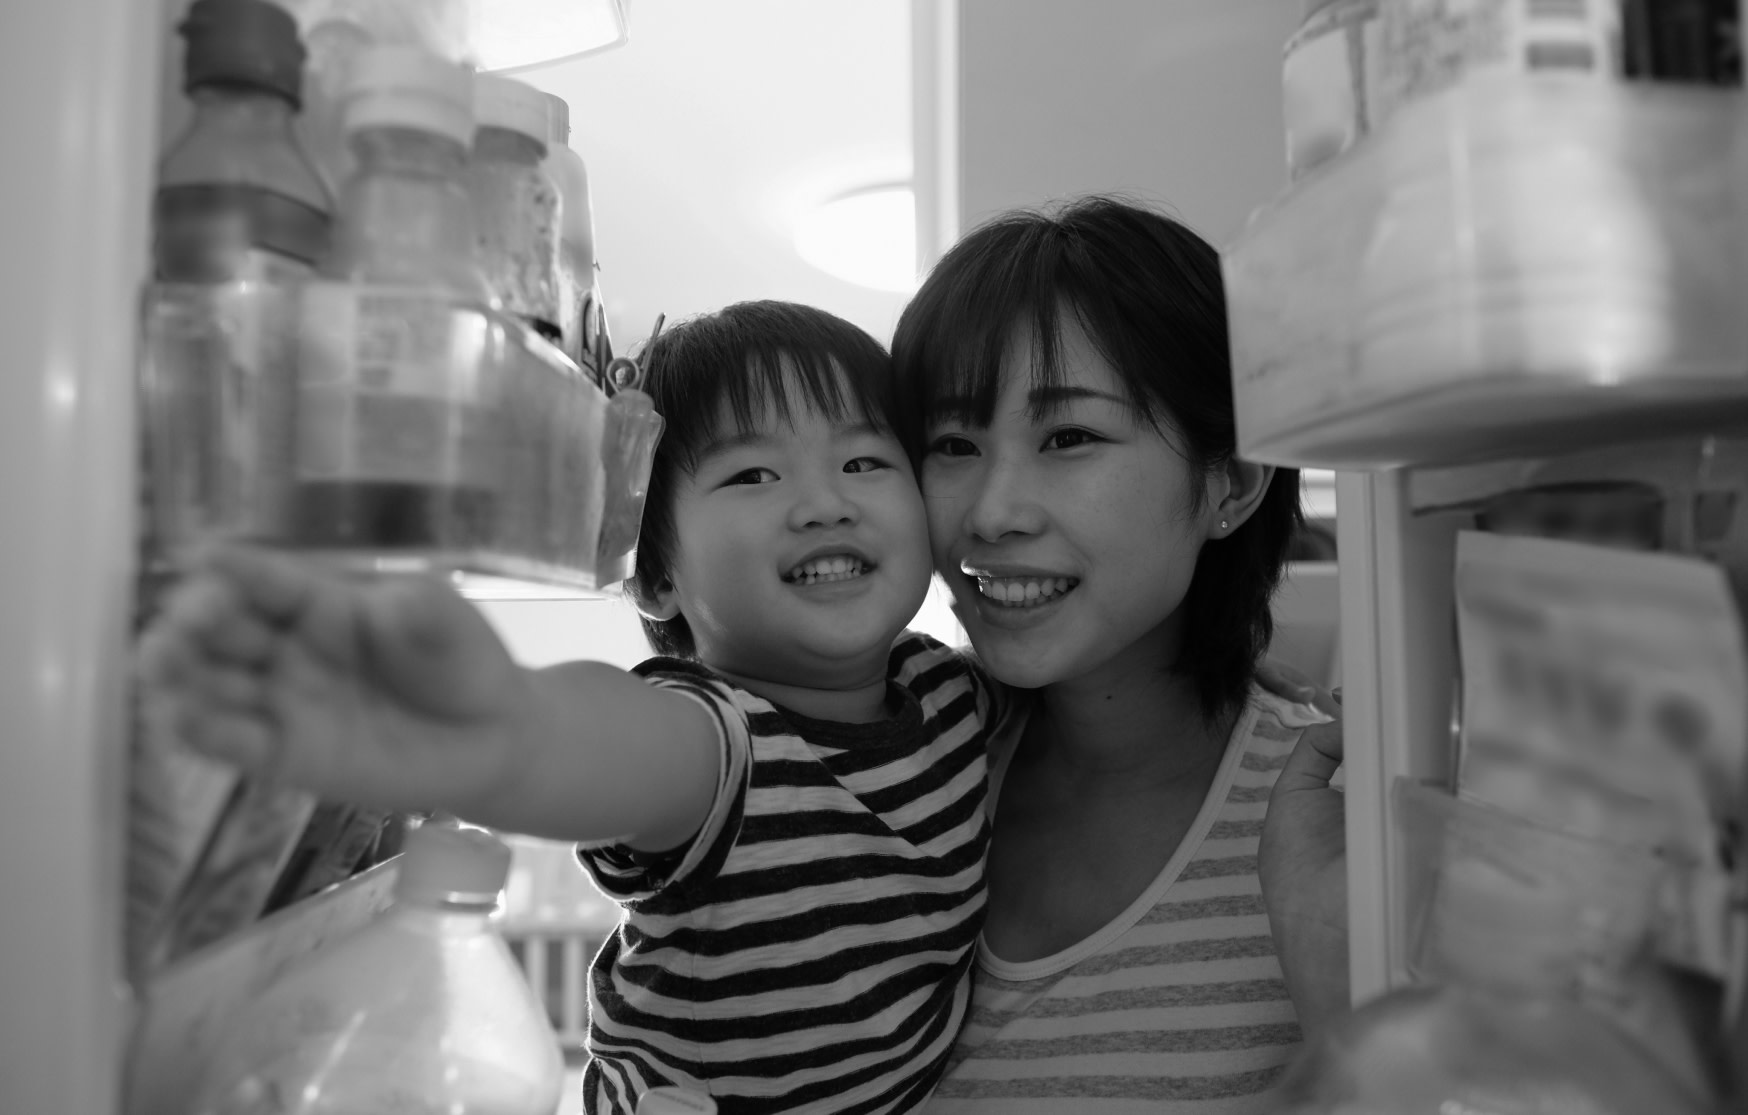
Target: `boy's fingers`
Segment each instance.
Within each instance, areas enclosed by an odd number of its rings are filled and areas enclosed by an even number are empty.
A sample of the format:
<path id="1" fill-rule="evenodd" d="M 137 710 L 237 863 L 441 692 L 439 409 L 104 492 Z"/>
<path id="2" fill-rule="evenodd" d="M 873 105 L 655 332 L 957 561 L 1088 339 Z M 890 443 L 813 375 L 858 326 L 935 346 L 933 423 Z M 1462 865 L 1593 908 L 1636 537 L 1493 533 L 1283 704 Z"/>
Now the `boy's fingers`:
<path id="1" fill-rule="evenodd" d="M 177 733 L 186 744 L 203 755 L 232 764 L 250 772 L 261 772 L 271 768 L 276 756 L 271 727 L 259 716 L 249 716 L 207 709 L 196 710 L 186 705 L 175 710 L 173 722 Z"/>
<path id="2" fill-rule="evenodd" d="M 271 623 L 282 626 L 292 623 L 310 606 L 322 582 L 321 574 L 296 557 L 253 547 L 216 545 L 200 552 L 194 560 L 195 568 L 210 570 L 235 585 L 238 592 Z"/>
<path id="3" fill-rule="evenodd" d="M 251 670 L 220 666 L 214 666 L 190 676 L 187 685 L 209 706 L 221 711 L 258 714 L 266 708 L 265 685 L 261 676 Z"/>

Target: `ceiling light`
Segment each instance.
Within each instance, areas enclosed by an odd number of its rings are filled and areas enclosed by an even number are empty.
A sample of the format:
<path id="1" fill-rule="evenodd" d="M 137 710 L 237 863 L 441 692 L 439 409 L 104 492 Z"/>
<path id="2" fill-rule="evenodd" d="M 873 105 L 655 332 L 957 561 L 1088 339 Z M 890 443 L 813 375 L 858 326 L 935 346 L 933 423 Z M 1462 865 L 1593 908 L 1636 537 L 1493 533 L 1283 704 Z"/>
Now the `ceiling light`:
<path id="1" fill-rule="evenodd" d="M 471 25 L 470 44 L 479 70 L 495 72 L 522 70 L 568 60 L 623 44 L 627 38 L 628 0 L 474 0 L 468 5 Z"/>
<path id="2" fill-rule="evenodd" d="M 915 195 L 910 185 L 884 185 L 845 193 L 804 212 L 796 225 L 794 240 L 797 252 L 806 262 L 840 279 L 877 290 L 908 293 L 916 288 Z"/>

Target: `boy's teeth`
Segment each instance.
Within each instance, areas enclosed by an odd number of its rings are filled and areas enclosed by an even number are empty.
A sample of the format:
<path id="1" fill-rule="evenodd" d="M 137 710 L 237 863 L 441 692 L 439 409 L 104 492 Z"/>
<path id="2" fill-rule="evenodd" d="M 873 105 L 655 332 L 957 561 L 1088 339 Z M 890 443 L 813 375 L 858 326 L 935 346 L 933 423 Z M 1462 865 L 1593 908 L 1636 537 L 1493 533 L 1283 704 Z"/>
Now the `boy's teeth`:
<path id="1" fill-rule="evenodd" d="M 998 578 L 981 576 L 976 578 L 979 593 L 987 599 L 1011 606 L 1029 607 L 1049 602 L 1077 585 L 1078 581 L 1072 578 Z"/>
<path id="2" fill-rule="evenodd" d="M 788 578 L 791 582 L 809 584 L 845 580 L 858 576 L 866 571 L 866 566 L 860 559 L 847 556 L 835 556 L 814 559 L 804 563 L 791 572 Z"/>

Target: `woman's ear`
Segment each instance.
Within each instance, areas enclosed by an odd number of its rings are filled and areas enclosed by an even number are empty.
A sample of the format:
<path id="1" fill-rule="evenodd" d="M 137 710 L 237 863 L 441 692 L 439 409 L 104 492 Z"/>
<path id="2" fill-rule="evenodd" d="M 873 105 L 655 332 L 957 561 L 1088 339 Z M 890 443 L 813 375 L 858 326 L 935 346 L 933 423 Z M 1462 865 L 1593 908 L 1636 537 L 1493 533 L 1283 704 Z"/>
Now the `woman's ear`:
<path id="1" fill-rule="evenodd" d="M 1275 474 L 1275 466 L 1255 464 L 1233 456 L 1213 474 L 1210 485 L 1212 498 L 1209 502 L 1210 513 L 1207 517 L 1209 539 L 1220 539 L 1230 536 L 1252 515 L 1260 504 Z"/>
<path id="2" fill-rule="evenodd" d="M 664 578 L 653 585 L 647 585 L 643 578 L 634 574 L 624 580 L 623 589 L 635 608 L 644 618 L 653 622 L 664 622 L 677 618 L 680 614 L 677 594 L 671 581 Z"/>

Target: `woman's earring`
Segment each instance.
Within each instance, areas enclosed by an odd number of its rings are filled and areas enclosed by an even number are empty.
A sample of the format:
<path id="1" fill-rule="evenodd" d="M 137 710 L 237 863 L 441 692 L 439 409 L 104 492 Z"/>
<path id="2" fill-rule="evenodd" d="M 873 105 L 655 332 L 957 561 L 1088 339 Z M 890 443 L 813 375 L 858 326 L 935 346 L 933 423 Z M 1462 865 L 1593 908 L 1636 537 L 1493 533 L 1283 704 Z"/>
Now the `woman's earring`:
<path id="1" fill-rule="evenodd" d="M 1228 525 L 1227 520 L 1222 519 L 1220 522 L 1219 526 L 1222 531 L 1226 530 Z"/>

